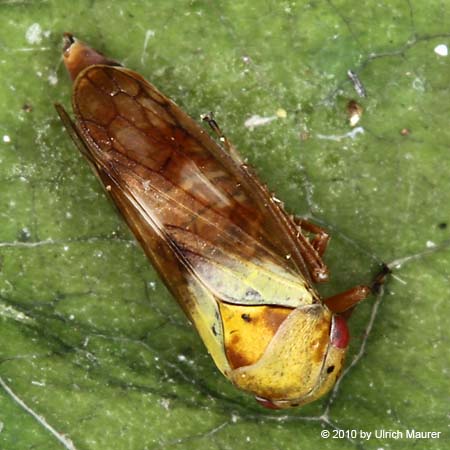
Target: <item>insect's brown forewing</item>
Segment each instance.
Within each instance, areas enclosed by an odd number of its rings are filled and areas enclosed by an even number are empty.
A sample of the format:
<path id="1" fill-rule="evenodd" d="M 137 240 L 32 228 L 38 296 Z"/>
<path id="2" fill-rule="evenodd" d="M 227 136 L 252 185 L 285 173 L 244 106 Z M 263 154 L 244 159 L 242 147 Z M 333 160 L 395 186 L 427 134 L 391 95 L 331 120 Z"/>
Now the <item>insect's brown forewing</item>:
<path id="1" fill-rule="evenodd" d="M 187 210 L 182 217 L 191 221 L 190 228 L 197 236 L 210 237 L 220 245 L 217 230 L 227 231 L 235 237 L 230 240 L 228 236 L 222 245 L 234 247 L 241 231 L 252 238 L 248 245 L 239 250 L 243 256 L 250 256 L 254 253 L 272 251 L 284 260 L 286 255 L 282 237 L 272 234 L 265 206 L 261 208 L 245 192 L 237 169 L 230 160 L 234 174 L 230 174 L 230 167 L 225 166 L 226 155 L 195 122 L 152 86 L 132 71 L 108 67 L 96 67 L 88 70 L 74 87 L 74 108 L 82 130 L 110 155 L 110 164 L 120 154 L 139 165 L 145 189 L 158 189 Z M 169 204 L 161 214 L 171 213 Z M 283 266 L 291 266 L 290 261 L 282 261 Z M 190 226 L 186 223 L 181 225 L 183 229 Z M 213 228 L 207 227 L 209 221 Z"/>
<path id="2" fill-rule="evenodd" d="M 268 205 L 256 202 L 246 191 L 237 168 L 233 167 L 234 175 L 223 162 L 224 151 L 189 117 L 151 85 L 133 72 L 126 69 L 104 66 L 96 66 L 88 69 L 78 78 L 74 87 L 73 104 L 80 130 L 84 137 L 93 144 L 93 155 L 96 162 L 111 172 L 135 193 L 150 214 L 156 218 L 182 251 L 194 250 L 193 255 L 186 258 L 195 258 L 195 247 L 201 245 L 205 252 L 223 249 L 247 259 L 268 261 L 292 274 L 296 269 L 287 253 L 285 239 L 273 225 L 273 220 L 268 214 Z M 222 157 L 222 161 L 217 159 L 218 154 Z"/>
<path id="3" fill-rule="evenodd" d="M 97 65 L 87 68 L 77 78 L 74 85 L 73 105 L 78 125 L 70 125 L 68 117 L 62 117 L 74 136 L 78 136 L 82 149 L 160 274 L 185 311 L 195 324 L 220 369 L 227 370 L 228 364 L 223 353 L 223 332 L 218 302 L 242 305 L 276 305 L 292 308 L 319 301 L 294 258 L 285 258 L 298 249 L 283 221 L 293 226 L 252 174 L 215 143 L 190 117 L 136 73 L 123 68 Z"/>

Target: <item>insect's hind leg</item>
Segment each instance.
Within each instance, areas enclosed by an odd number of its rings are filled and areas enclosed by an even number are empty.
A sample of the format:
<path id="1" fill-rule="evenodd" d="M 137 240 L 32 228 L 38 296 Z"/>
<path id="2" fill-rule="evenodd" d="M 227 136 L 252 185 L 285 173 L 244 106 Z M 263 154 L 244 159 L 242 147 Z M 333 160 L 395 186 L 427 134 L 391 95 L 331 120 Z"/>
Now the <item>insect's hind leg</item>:
<path id="1" fill-rule="evenodd" d="M 302 248 L 302 255 L 309 273 L 314 282 L 321 283 L 328 281 L 328 269 L 322 258 L 330 239 L 329 234 L 322 228 L 302 218 L 295 216 L 290 216 L 290 218 L 297 230 L 297 238 Z M 309 239 L 304 232 L 305 231 L 314 235 L 313 239 Z"/>
<path id="2" fill-rule="evenodd" d="M 385 264 L 382 264 L 381 269 L 371 284 L 372 285 L 362 285 L 356 286 L 344 292 L 325 299 L 324 302 L 333 313 L 343 313 L 348 317 L 351 313 L 353 307 L 358 303 L 366 298 L 371 294 L 378 294 L 387 277 L 391 272 L 390 268 Z"/>
<path id="3" fill-rule="evenodd" d="M 330 240 L 330 236 L 326 230 L 315 224 L 310 222 L 307 220 L 300 217 L 294 216 L 293 220 L 300 229 L 299 231 L 305 230 L 310 233 L 314 235 L 313 239 L 310 242 L 313 247 L 321 257 L 322 257 L 326 250 Z"/>
<path id="4" fill-rule="evenodd" d="M 372 292 L 369 286 L 363 285 L 359 285 L 361 286 L 356 286 L 346 291 L 328 298 L 324 299 L 324 302 L 332 312 L 337 313 L 342 313 L 350 309 L 358 303 L 368 297 Z"/>

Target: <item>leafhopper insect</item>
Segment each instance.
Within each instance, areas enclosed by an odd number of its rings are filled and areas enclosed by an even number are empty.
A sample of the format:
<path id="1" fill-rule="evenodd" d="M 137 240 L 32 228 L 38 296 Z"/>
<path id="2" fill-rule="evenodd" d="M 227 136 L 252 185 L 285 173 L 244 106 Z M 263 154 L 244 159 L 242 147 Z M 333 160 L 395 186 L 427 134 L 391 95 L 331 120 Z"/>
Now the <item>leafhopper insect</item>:
<path id="1" fill-rule="evenodd" d="M 69 134 L 93 169 L 163 280 L 196 328 L 219 370 L 238 387 L 253 394 L 262 405 L 272 408 L 285 408 L 305 404 L 320 397 L 332 388 L 340 374 L 348 345 L 349 335 L 343 313 L 370 294 L 369 286 L 358 286 L 342 294 L 323 300 L 316 291 L 314 283 L 326 281 L 329 273 L 322 259 L 329 237 L 325 231 L 310 222 L 288 215 L 281 204 L 258 179 L 252 169 L 246 165 L 212 118 L 206 118 L 218 138 L 219 144 L 172 101 L 136 73 L 107 58 L 67 33 L 64 38 L 64 62 L 74 83 L 72 101 L 75 118 L 74 123 L 60 104 L 56 108 Z"/>

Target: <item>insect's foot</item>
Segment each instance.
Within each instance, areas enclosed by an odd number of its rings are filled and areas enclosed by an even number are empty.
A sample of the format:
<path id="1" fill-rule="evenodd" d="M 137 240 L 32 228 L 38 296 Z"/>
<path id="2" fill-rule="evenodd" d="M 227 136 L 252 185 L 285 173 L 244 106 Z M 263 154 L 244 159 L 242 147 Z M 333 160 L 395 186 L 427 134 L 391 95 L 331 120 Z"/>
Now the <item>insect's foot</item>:
<path id="1" fill-rule="evenodd" d="M 387 264 L 383 263 L 382 262 L 381 268 L 370 287 L 371 291 L 374 295 L 378 295 L 380 292 L 383 285 L 385 284 L 387 276 L 391 274 L 393 272 L 392 271 Z"/>

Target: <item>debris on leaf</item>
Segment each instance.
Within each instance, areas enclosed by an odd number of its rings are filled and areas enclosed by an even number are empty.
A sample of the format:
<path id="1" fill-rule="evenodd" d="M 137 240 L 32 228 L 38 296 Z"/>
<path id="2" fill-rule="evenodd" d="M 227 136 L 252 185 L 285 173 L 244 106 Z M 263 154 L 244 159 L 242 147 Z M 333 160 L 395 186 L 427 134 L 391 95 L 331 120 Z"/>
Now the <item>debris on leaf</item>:
<path id="1" fill-rule="evenodd" d="M 355 127 L 357 125 L 361 118 L 363 112 L 363 108 L 354 100 L 350 100 L 347 105 L 347 111 L 351 127 Z"/>
<path id="2" fill-rule="evenodd" d="M 347 75 L 352 82 L 355 90 L 357 94 L 361 97 L 366 97 L 367 94 L 365 89 L 361 81 L 358 76 L 354 71 L 348 69 L 347 74 Z"/>

